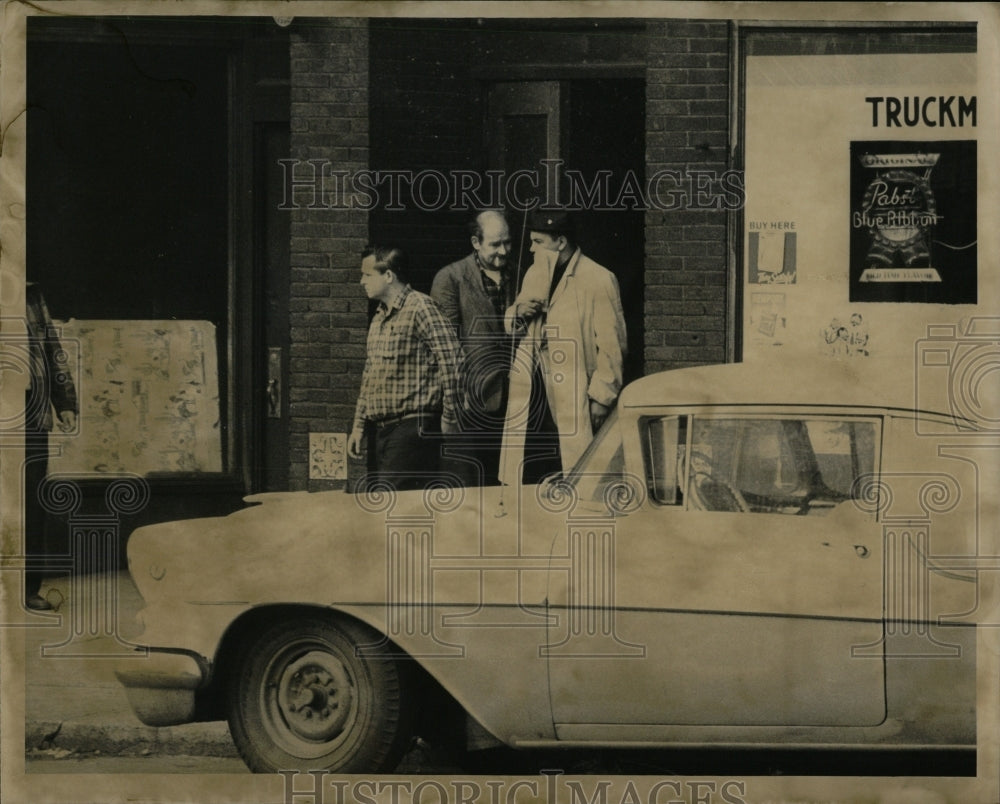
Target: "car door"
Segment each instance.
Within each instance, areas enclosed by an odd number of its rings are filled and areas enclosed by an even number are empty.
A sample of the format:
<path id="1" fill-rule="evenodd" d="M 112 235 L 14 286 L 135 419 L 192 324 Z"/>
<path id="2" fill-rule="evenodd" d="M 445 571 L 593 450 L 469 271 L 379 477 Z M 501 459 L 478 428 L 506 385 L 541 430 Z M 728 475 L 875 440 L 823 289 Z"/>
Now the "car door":
<path id="1" fill-rule="evenodd" d="M 561 739 L 596 739 L 613 730 L 618 739 L 655 739 L 658 725 L 723 726 L 874 726 L 885 718 L 882 553 L 875 495 L 881 426 L 877 418 L 749 411 L 649 415 L 638 418 L 640 461 L 630 461 L 621 481 L 604 480 L 603 500 L 632 496 L 633 504 L 600 516 L 581 507 L 568 515 L 565 535 L 556 542 L 547 600 L 555 617 L 548 647 L 553 715 Z"/>

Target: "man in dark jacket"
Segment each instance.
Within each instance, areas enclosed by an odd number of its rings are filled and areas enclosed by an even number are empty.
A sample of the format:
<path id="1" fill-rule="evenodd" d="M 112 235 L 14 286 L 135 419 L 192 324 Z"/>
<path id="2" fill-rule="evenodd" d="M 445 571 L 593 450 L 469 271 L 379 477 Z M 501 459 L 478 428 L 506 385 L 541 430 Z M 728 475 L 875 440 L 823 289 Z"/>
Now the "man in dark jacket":
<path id="1" fill-rule="evenodd" d="M 66 356 L 60 345 L 43 296 L 38 284 L 28 283 L 26 287 L 26 319 L 28 343 L 30 386 L 25 395 L 24 527 L 27 567 L 25 573 L 25 605 L 29 610 L 44 611 L 52 608 L 51 604 L 39 594 L 44 574 L 45 556 L 49 554 L 45 508 L 37 493 L 47 475 L 49 450 L 48 435 L 57 417 L 60 429 L 66 433 L 75 430 L 78 407 L 76 393 L 68 368 Z"/>
<path id="2" fill-rule="evenodd" d="M 463 402 L 459 414 L 459 432 L 448 439 L 444 464 L 467 486 L 491 485 L 496 483 L 508 390 L 508 376 L 512 354 L 511 341 L 504 331 L 503 314 L 515 297 L 516 290 L 509 266 L 512 243 L 508 224 L 502 212 L 493 210 L 479 212 L 470 222 L 469 229 L 473 251 L 468 256 L 441 269 L 433 281 L 431 295 L 457 330 L 465 355 L 461 376 L 460 394 Z"/>

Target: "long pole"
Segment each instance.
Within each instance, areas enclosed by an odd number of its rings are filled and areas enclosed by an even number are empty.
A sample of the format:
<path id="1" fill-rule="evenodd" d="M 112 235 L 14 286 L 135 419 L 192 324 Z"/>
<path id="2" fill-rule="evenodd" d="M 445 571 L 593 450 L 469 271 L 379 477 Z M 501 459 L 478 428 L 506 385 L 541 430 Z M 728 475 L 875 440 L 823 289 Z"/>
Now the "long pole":
<path id="1" fill-rule="evenodd" d="M 520 287 L 522 262 L 527 231 L 527 218 L 530 207 L 524 206 L 522 226 L 513 286 L 515 304 Z M 500 495 L 498 503 L 498 509 L 495 515 L 497 519 L 506 515 L 504 500 L 506 484 L 503 480 L 508 450 L 501 448 L 500 465 Z M 517 340 L 511 332 L 510 343 L 510 351 L 508 363 L 508 371 L 512 369 L 516 351 Z"/>

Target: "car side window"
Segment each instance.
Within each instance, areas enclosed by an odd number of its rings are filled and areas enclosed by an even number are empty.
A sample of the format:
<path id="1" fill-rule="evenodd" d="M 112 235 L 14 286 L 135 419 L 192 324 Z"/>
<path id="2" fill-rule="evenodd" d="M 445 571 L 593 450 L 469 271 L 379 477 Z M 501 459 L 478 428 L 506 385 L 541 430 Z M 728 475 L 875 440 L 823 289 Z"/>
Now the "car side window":
<path id="1" fill-rule="evenodd" d="M 687 447 L 683 480 L 678 486 L 688 494 L 688 507 L 695 510 L 804 515 L 823 515 L 850 498 L 858 478 L 875 471 L 876 425 L 872 420 L 824 417 L 752 418 L 695 416 L 692 423 L 690 443 Z"/>
<path id="2" fill-rule="evenodd" d="M 687 417 L 678 416 L 644 417 L 640 424 L 647 493 L 651 499 L 662 505 L 679 505 L 682 501 L 683 497 L 680 485 L 683 469 L 678 460 L 682 457 L 686 437 Z"/>

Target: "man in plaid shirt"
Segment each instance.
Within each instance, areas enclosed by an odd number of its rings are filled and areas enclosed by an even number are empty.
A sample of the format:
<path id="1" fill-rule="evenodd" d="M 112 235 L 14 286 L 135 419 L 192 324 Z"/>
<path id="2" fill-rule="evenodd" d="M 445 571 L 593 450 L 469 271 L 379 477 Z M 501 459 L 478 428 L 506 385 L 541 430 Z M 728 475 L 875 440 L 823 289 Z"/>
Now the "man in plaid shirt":
<path id="1" fill-rule="evenodd" d="M 421 488 L 435 476 L 440 458 L 440 434 L 456 430 L 458 373 L 463 352 L 454 329 L 431 298 L 412 289 L 406 282 L 406 259 L 401 249 L 369 247 L 362 255 L 361 283 L 369 299 L 380 302 L 369 329 L 366 361 L 351 434 L 348 441 L 348 452 L 352 458 L 362 458 L 362 441 L 366 424 L 373 428 L 375 468 L 368 481 L 382 480 L 398 490 Z"/>

